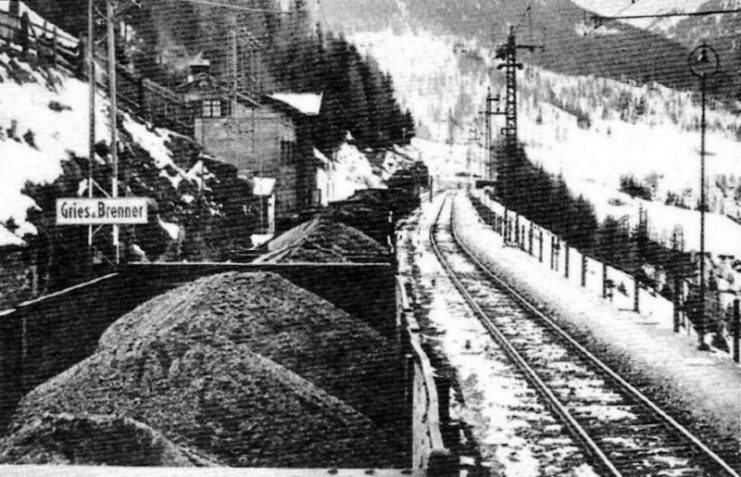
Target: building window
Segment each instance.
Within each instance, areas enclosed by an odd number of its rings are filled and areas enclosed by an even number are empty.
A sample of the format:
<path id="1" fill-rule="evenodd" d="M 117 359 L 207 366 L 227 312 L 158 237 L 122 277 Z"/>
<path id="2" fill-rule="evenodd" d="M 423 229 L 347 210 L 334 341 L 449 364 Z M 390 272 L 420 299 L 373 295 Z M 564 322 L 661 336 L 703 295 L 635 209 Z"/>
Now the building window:
<path id="1" fill-rule="evenodd" d="M 281 163 L 286 164 L 293 164 L 295 161 L 295 143 L 292 141 L 280 140 L 280 157 Z"/>
<path id="2" fill-rule="evenodd" d="M 228 100 L 214 99 L 206 99 L 202 101 L 202 116 L 208 118 L 215 118 L 227 116 L 229 115 L 229 104 Z"/>

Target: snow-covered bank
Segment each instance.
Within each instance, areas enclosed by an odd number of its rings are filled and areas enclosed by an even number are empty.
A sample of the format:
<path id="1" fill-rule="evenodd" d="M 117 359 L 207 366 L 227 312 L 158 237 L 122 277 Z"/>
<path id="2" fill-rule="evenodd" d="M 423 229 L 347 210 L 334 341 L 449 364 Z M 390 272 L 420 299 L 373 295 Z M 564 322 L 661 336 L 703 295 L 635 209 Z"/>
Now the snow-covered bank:
<path id="1" fill-rule="evenodd" d="M 694 422 L 708 425 L 722 436 L 740 441 L 741 407 L 741 369 L 732 362 L 712 354 L 697 351 L 695 341 L 656 326 L 635 314 L 616 310 L 600 298 L 563 278 L 561 274 L 548 272 L 535 260 L 516 248 L 503 246 L 501 237 L 483 224 L 469 200 L 461 195 L 457 195 L 454 202 L 456 233 L 489 267 L 545 309 L 568 328 L 586 337 L 587 347 L 602 355 L 607 355 L 612 364 L 633 376 L 644 376 L 650 383 L 648 391 L 678 409 L 686 410 Z"/>

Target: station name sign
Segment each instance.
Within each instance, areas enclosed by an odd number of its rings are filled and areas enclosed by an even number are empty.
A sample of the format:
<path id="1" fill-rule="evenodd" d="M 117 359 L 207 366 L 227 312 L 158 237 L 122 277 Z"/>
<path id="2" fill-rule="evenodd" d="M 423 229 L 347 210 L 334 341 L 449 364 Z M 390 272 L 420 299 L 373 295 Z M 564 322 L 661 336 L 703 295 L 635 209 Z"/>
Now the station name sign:
<path id="1" fill-rule="evenodd" d="M 61 198 L 56 200 L 56 225 L 111 225 L 146 224 L 148 220 L 147 199 L 143 198 L 99 198 L 94 199 L 78 198 Z"/>

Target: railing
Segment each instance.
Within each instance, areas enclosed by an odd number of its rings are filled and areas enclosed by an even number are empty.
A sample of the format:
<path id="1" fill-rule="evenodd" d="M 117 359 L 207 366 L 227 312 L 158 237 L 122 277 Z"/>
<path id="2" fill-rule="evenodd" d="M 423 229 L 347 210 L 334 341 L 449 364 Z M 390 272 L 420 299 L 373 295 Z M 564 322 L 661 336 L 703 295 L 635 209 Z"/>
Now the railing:
<path id="1" fill-rule="evenodd" d="M 405 354 L 405 370 L 407 391 L 407 403 L 411 410 L 411 431 L 410 438 L 412 473 L 416 476 L 434 475 L 444 477 L 458 475 L 458 462 L 445 447 L 441 432 L 439 399 L 432 366 L 420 343 L 420 329 L 414 317 L 402 279 L 397 277 L 398 312 L 402 335 L 402 350 Z"/>
<path id="2" fill-rule="evenodd" d="M 19 47 L 23 55 L 34 54 L 40 60 L 47 61 L 54 65 L 62 66 L 72 72 L 76 72 L 79 68 L 82 52 L 80 40 L 63 31 L 56 26 L 44 20 L 27 7 L 24 3 L 16 0 L 11 0 L 7 11 L 0 10 L 0 38 Z"/>
<path id="3" fill-rule="evenodd" d="M 519 248 L 548 266 L 554 271 L 607 299 L 620 309 L 643 314 L 658 322 L 671 321 L 671 327 L 677 334 L 683 329 L 688 336 L 696 337 L 696 331 L 692 325 L 691 316 L 692 306 L 691 289 L 698 286 L 686 280 L 676 280 L 672 285 L 674 290 L 672 300 L 658 294 L 656 290 L 643 284 L 635 276 L 605 262 L 589 256 L 571 246 L 560 237 L 491 199 L 484 191 L 477 190 L 470 193 L 487 212 L 488 216 L 481 218 L 490 222 L 495 231 L 502 235 L 508 245 Z M 719 296 L 712 296 L 706 292 L 706 317 L 713 315 L 721 318 L 724 312 L 729 317 L 723 330 L 709 329 L 706 321 L 706 333 L 719 333 L 730 344 L 727 356 L 736 358 L 739 354 L 739 341 L 736 337 L 737 318 L 733 309 L 734 296 L 723 301 Z"/>
<path id="4" fill-rule="evenodd" d="M 0 39 L 12 44 L 25 57 L 35 57 L 41 63 L 63 68 L 75 75 L 86 74 L 86 46 L 85 42 L 65 32 L 42 18 L 18 0 L 11 0 L 6 11 L 0 9 Z M 181 95 L 151 80 L 133 74 L 121 65 L 117 65 L 117 98 L 123 107 L 155 124 L 165 127 L 190 137 L 194 136 L 194 114 L 192 108 Z M 97 74 L 96 79 L 99 86 L 105 91 L 108 87 L 105 74 Z M 95 56 L 96 63 L 105 66 L 108 62 L 106 55 L 96 51 Z"/>

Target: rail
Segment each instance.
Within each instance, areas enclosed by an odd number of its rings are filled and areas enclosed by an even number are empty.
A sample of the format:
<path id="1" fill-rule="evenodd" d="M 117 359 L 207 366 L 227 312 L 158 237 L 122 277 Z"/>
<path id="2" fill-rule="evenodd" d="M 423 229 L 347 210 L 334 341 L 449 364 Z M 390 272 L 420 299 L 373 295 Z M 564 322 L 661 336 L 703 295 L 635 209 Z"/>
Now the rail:
<path id="1" fill-rule="evenodd" d="M 735 477 L 740 476 L 733 468 L 692 433 L 661 409 L 642 393 L 601 361 L 567 333 L 551 319 L 535 307 L 521 294 L 497 276 L 473 254 L 458 237 L 454 225 L 454 210 L 451 210 L 451 233 L 455 242 L 470 260 L 499 288 L 509 295 L 529 313 L 537 318 L 566 342 L 570 347 L 607 376 L 624 391 L 643 405 L 666 425 L 683 437 L 703 455 L 729 475 Z M 617 476 L 622 475 L 606 455 L 597 445 L 582 426 L 576 421 L 514 348 L 506 337 L 491 321 L 465 288 L 440 250 L 436 235 L 438 223 L 446 204 L 451 198 L 447 196 L 438 212 L 436 219 L 430 231 L 430 238 L 435 254 L 457 289 L 496 341 L 500 344 L 507 354 L 525 374 L 529 381 L 538 389 L 554 411 L 560 416 L 568 428 L 578 440 L 584 444 L 587 450 L 610 475 Z"/>

